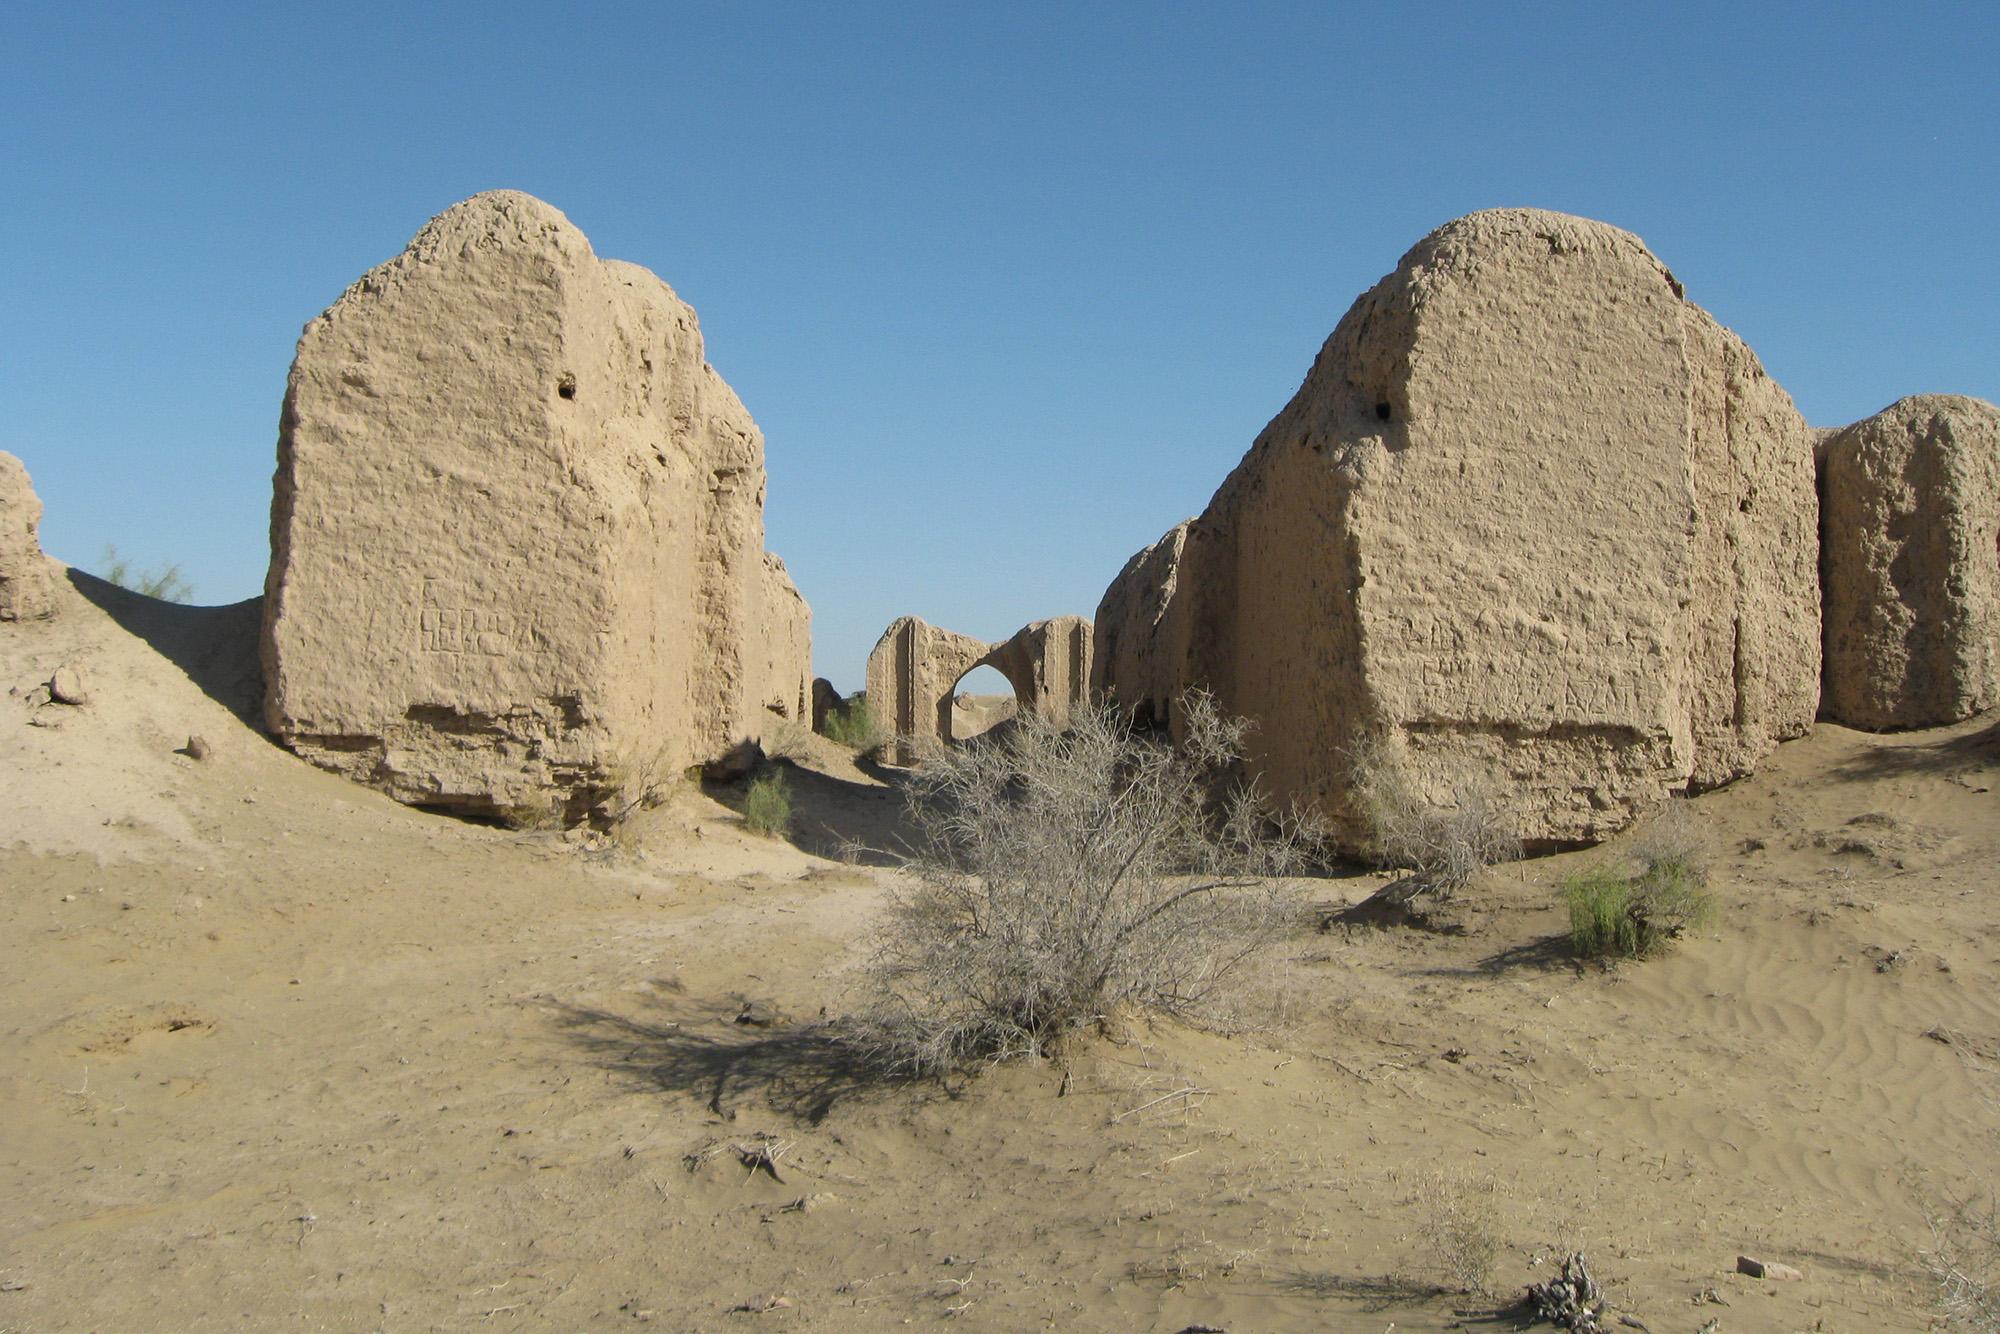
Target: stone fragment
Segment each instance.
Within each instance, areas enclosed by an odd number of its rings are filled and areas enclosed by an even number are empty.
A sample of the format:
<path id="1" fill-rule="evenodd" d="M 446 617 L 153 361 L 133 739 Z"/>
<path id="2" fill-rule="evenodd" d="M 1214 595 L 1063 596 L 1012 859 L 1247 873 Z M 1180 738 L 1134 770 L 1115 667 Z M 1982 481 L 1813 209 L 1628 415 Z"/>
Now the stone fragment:
<path id="1" fill-rule="evenodd" d="M 1444 806 L 1467 777 L 1508 792 L 1531 844 L 1601 840 L 1678 791 L 1728 782 L 1813 721 L 1820 667 L 1813 434 L 1745 345 L 1684 297 L 1680 283 L 1629 232 L 1567 215 L 1509 208 L 1462 217 L 1425 238 L 1339 322 L 1293 401 L 1270 423 L 1200 516 L 1138 555 L 1110 586 L 1098 610 L 1094 688 L 1135 709 L 1161 713 L 1189 686 L 1210 689 L 1223 710 L 1252 720 L 1250 767 L 1272 797 L 1317 805 L 1354 845 L 1365 840 L 1347 761 L 1368 740 L 1398 735 L 1421 794 Z"/>
<path id="2" fill-rule="evenodd" d="M 916 617 L 901 617 L 887 628 L 871 653 L 867 669 L 867 700 L 877 722 L 894 736 L 884 752 L 888 764 L 914 765 L 925 746 L 953 741 L 952 708 L 957 682 L 978 666 L 992 666 L 1013 686 L 1018 712 L 1065 724 L 1073 708 L 1088 699 L 1092 635 L 1091 623 L 1074 615 L 1030 623 L 1003 642 L 989 643 L 935 627 Z"/>
<path id="3" fill-rule="evenodd" d="M 1756 1278 L 1778 1281 L 1803 1281 L 1804 1275 L 1802 1271 L 1792 1266 L 1776 1262 L 1764 1261 L 1745 1255 L 1738 1255 L 1736 1263 L 1737 1272 Z"/>
<path id="4" fill-rule="evenodd" d="M 54 702 L 74 706 L 82 706 L 90 701 L 90 693 L 83 674 L 74 664 L 64 664 L 56 669 L 48 683 L 49 695 Z"/>
<path id="5" fill-rule="evenodd" d="M 203 737 L 196 735 L 190 735 L 183 750 L 188 756 L 198 762 L 206 760 L 212 752 L 209 744 Z"/>
<path id="6" fill-rule="evenodd" d="M 52 573 L 55 564 L 41 551 L 38 529 L 43 507 L 19 458 L 0 451 L 0 621 L 24 621 L 44 619 L 55 615 Z"/>
<path id="7" fill-rule="evenodd" d="M 614 805 L 630 787 L 710 759 L 809 709 L 809 612 L 780 561 L 763 552 L 764 442 L 741 402 L 708 365 L 694 312 L 647 269 L 599 258 L 559 210 L 521 193 L 480 194 L 433 219 L 400 255 L 363 276 L 301 335 L 281 418 L 263 642 L 269 727 L 301 756 L 411 803 L 492 815 L 548 807 L 570 821 Z"/>
<path id="8" fill-rule="evenodd" d="M 1825 665 L 1823 711 L 1828 718 L 1851 726 L 1876 730 L 1953 723 L 2000 702 L 2000 408 L 1962 395 L 1922 395 L 1902 399 L 1879 414 L 1832 433 L 1823 449 Z"/>

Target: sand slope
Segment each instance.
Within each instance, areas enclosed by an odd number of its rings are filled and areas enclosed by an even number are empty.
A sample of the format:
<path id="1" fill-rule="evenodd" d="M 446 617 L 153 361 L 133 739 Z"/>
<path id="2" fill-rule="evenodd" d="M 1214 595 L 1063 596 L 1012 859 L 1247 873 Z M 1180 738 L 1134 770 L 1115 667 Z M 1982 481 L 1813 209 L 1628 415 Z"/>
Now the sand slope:
<path id="1" fill-rule="evenodd" d="M 55 623 L 0 630 L 0 959 L 0 1329 L 70 1330 L 885 1327 L 1084 1330 L 1513 1328 L 1489 1300 L 1452 1292 L 1421 1234 L 1420 1177 L 1437 1168 L 1492 1182 L 1502 1290 L 1542 1274 L 1558 1241 L 1585 1244 L 1621 1305 L 1657 1331 L 1919 1330 L 1927 1321 L 1913 1253 L 1924 1235 L 1908 1173 L 1961 1183 L 1991 1164 L 1997 1113 L 1977 1070 L 1999 1058 L 2000 718 L 1886 738 L 1822 726 L 1747 781 L 1696 802 L 1717 866 L 1722 921 L 1669 957 L 1608 972 L 1568 961 L 1550 885 L 1600 852 L 1521 864 L 1482 882 L 1458 912 L 1463 935 L 1302 927 L 1269 969 L 1286 998 L 1270 1030 L 1244 1039 L 1128 1025 L 1060 1067 L 1005 1068 L 963 1086 L 884 1087 L 861 1080 L 813 1024 L 847 1004 L 885 872 L 823 859 L 844 834 L 886 843 L 897 807 L 880 777 L 813 739 L 792 746 L 798 845 L 748 837 L 722 793 L 681 792 L 614 845 L 490 828 L 417 812 L 300 764 L 243 722 L 253 685 L 255 608 L 166 609 L 78 577 Z M 63 662 L 81 663 L 95 694 L 82 709 L 39 703 L 33 688 Z M 1798 1264 L 1804 1283 L 1767 1284 L 1729 1272 L 1741 1251 Z M 779 1176 L 744 1169 L 732 1145 L 781 1144 Z M 1327 904 L 1358 899 L 1381 881 L 1362 875 L 1323 886 Z M 203 762 L 176 752 L 194 732 L 214 750 Z"/>

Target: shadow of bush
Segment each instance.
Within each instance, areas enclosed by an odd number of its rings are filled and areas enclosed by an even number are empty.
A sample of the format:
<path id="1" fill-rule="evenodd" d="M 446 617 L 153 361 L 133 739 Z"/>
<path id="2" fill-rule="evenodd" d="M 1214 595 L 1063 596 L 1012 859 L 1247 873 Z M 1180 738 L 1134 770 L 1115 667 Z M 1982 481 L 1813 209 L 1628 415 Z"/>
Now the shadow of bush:
<path id="1" fill-rule="evenodd" d="M 701 1098 L 714 1113 L 727 1117 L 737 1105 L 754 1102 L 817 1125 L 841 1103 L 909 1087 L 918 1081 L 890 1068 L 837 1024 L 828 1022 L 762 1027 L 742 1022 L 742 1007 L 713 1004 L 695 1006 L 687 1019 L 642 1019 L 597 1008 L 555 1002 L 555 1024 L 605 1070 L 635 1086 Z"/>

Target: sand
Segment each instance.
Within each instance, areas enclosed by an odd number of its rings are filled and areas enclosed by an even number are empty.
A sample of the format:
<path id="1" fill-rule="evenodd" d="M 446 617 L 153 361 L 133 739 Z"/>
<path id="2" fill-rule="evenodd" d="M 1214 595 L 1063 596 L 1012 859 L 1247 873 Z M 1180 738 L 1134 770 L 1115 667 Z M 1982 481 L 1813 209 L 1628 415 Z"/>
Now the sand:
<path id="1" fill-rule="evenodd" d="M 782 747 L 798 803 L 792 840 L 756 839 L 740 826 L 737 790 L 681 788 L 614 842 L 495 828 L 410 809 L 291 758 L 253 728 L 255 608 L 171 609 L 74 575 L 56 622 L 0 629 L 0 958 L 0 1330 L 740 1328 L 1178 1330 L 1515 1328 L 1492 1313 L 1572 1243 L 1585 1247 L 1619 1308 L 1665 1331 L 1924 1330 L 1929 1320 L 1914 1177 L 1963 1186 L 1993 1161 L 2000 964 L 2000 716 L 1889 737 L 1821 725 L 1746 780 L 1693 803 L 1715 866 L 1719 921 L 1663 958 L 1602 970 L 1568 958 L 1552 885 L 1605 851 L 1518 863 L 1478 881 L 1453 914 L 1458 934 L 1301 926 L 1263 968 L 1281 996 L 1261 1032 L 1229 1037 L 1125 1021 L 1060 1064 L 1008 1067 L 944 1086 L 870 1083 L 819 1038 L 818 1018 L 850 1007 L 888 871 L 828 858 L 846 836 L 885 844 L 897 830 L 893 776 L 805 735 Z M 1424 1235 L 1423 1177 L 1438 1170 L 1491 1186 L 1496 1296 L 1460 1293 Z M 83 707 L 39 703 L 33 688 L 65 662 L 81 667 L 93 695 Z M 1766 1282 L 1733 1273 L 1739 1253 L 1799 1266 L 1803 1282 Z M 1324 907 L 1360 900 L 1383 880 L 1361 873 L 1317 886 Z M 777 1172 L 745 1169 L 735 1148 L 771 1147 Z"/>

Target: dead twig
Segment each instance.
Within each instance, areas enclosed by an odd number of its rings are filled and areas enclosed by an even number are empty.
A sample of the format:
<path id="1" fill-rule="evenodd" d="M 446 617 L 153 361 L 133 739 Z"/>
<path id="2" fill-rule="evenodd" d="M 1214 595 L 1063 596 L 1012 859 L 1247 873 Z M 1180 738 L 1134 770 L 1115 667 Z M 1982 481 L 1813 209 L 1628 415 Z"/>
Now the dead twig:
<path id="1" fill-rule="evenodd" d="M 1112 1122 L 1116 1123 L 1174 1099 L 1208 1095 L 1211 1091 L 1205 1088 L 1190 1085 L 1160 1096 L 1112 1117 Z"/>
<path id="2" fill-rule="evenodd" d="M 750 1145 L 734 1144 L 730 1146 L 751 1175 L 761 1168 L 775 1181 L 782 1183 L 784 1179 L 779 1173 L 777 1163 L 779 1158 L 794 1146 L 794 1141 L 767 1138 Z"/>

